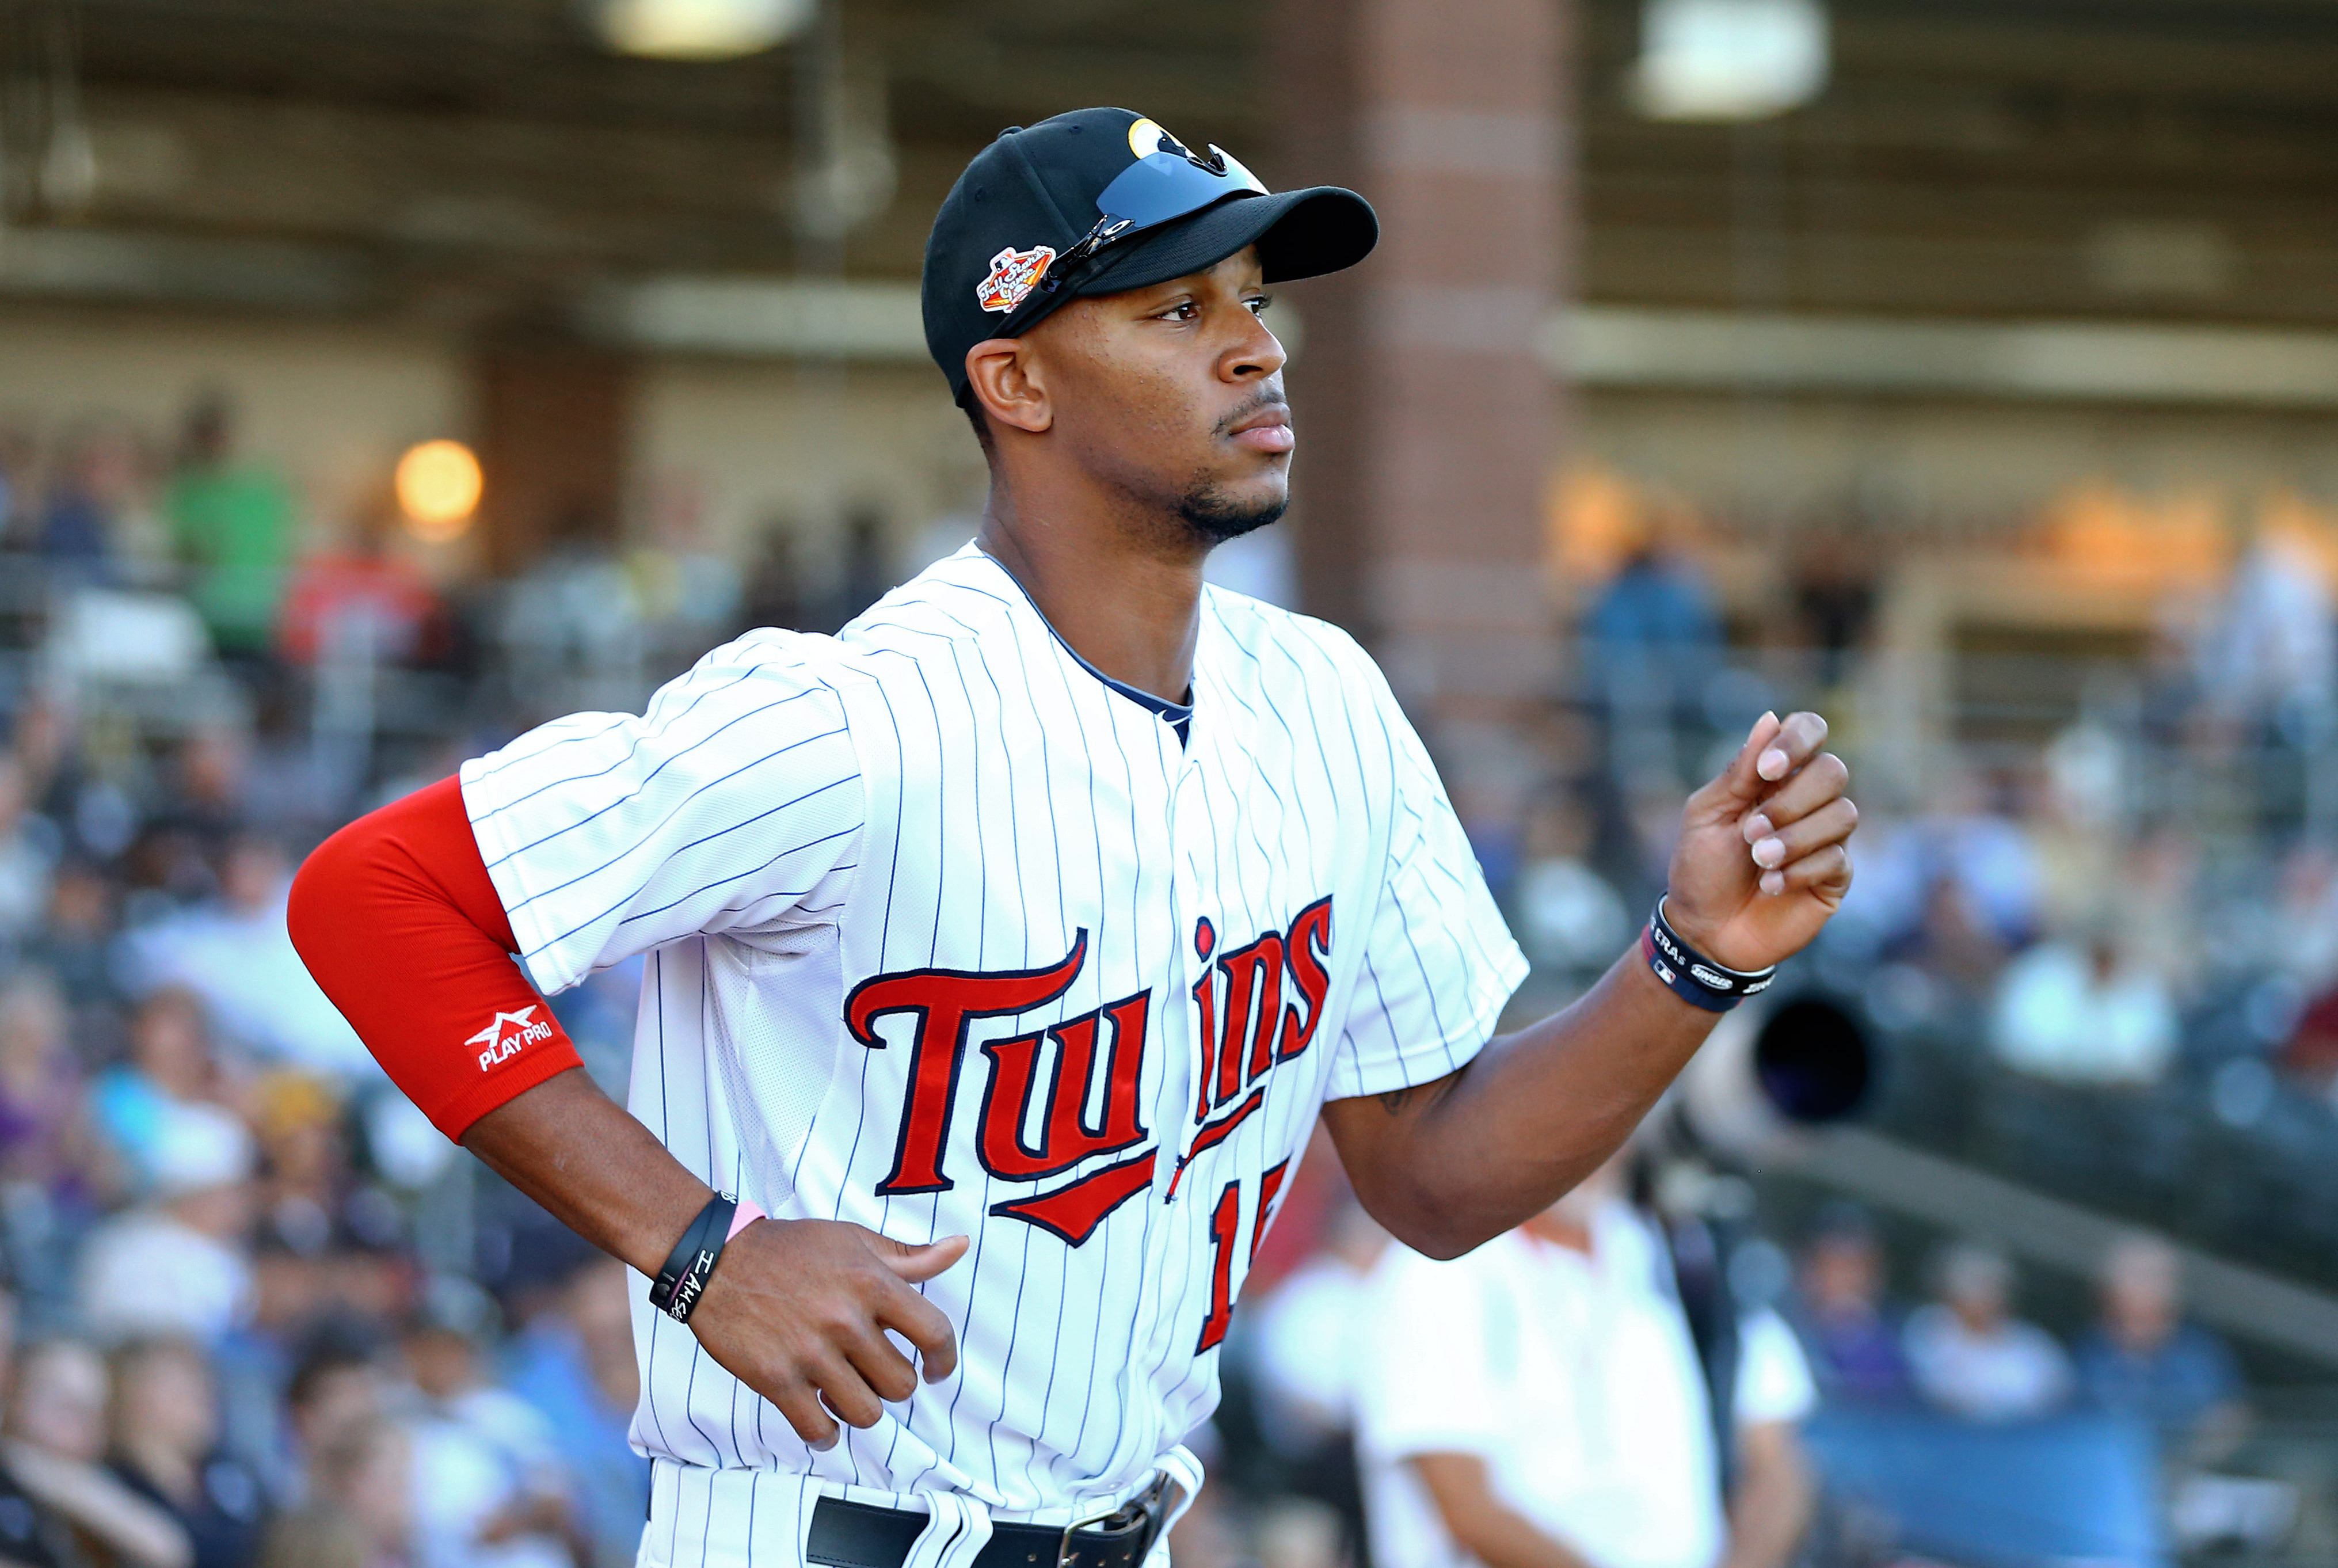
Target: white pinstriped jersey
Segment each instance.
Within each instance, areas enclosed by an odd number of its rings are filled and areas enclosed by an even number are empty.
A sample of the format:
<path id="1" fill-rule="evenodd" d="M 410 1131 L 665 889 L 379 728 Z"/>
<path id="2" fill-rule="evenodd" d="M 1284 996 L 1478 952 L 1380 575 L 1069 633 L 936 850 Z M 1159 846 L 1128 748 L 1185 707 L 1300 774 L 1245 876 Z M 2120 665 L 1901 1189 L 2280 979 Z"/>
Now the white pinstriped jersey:
<path id="1" fill-rule="evenodd" d="M 946 1491 L 1023 1516 L 1133 1492 L 1216 1402 L 1216 1346 L 1256 1245 L 1323 1103 L 1440 1078 L 1478 1051 L 1525 970 L 1425 753 L 1368 656 L 1337 629 L 1212 588 L 1203 598 L 1187 735 L 1066 648 L 1005 569 L 971 546 L 888 596 L 835 638 L 761 630 L 715 651 L 654 696 L 644 716 L 580 715 L 548 725 L 461 770 L 467 812 L 535 981 L 549 993 L 634 953 L 648 953 L 630 1107 L 695 1174 L 781 1217 L 845 1218 L 910 1242 L 966 1232 L 969 1255 L 923 1288 L 958 1334 L 959 1370 L 822 1454 L 635 1294 L 644 1389 L 632 1432 L 637 1446 L 686 1468 L 795 1473 L 873 1502 Z M 679 1512 L 699 1504 L 660 1474 Z"/>

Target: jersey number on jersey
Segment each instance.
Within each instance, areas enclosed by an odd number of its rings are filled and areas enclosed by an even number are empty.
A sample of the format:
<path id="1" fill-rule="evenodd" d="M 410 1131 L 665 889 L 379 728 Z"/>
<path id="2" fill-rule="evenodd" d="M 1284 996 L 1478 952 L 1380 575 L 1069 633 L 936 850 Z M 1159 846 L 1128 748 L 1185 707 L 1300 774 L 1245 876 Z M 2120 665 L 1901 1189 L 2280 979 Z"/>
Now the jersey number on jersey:
<path id="1" fill-rule="evenodd" d="M 1240 1231 L 1242 1183 L 1239 1178 L 1226 1183 L 1212 1213 L 1210 1232 L 1213 1257 L 1211 1305 L 1197 1342 L 1196 1355 L 1213 1349 L 1222 1342 L 1229 1327 L 1236 1287 L 1233 1276 L 1236 1238 Z M 1290 1164 L 1288 1158 L 1262 1173 L 1258 1201 L 1252 1221 L 1250 1238 L 1243 1260 L 1244 1277 L 1254 1261 L 1273 1212 L 1274 1202 Z"/>

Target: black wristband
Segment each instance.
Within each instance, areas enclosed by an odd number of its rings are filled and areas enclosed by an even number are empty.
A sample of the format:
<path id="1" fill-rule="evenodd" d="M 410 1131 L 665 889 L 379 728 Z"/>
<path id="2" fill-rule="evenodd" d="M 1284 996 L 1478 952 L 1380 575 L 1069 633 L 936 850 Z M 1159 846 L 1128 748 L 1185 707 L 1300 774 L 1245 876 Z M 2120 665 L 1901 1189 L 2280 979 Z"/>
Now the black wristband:
<path id="1" fill-rule="evenodd" d="M 1715 963 L 1683 941 L 1665 917 L 1665 901 L 1661 897 L 1642 935 L 1642 952 L 1655 976 L 1683 1000 L 1706 1011 L 1724 1012 L 1767 988 L 1775 977 L 1775 965 L 1757 971 L 1737 971 Z"/>
<path id="2" fill-rule="evenodd" d="M 727 1242 L 730 1226 L 738 1204 L 733 1195 L 716 1192 L 689 1226 L 648 1291 L 649 1303 L 683 1325 L 687 1323 Z"/>

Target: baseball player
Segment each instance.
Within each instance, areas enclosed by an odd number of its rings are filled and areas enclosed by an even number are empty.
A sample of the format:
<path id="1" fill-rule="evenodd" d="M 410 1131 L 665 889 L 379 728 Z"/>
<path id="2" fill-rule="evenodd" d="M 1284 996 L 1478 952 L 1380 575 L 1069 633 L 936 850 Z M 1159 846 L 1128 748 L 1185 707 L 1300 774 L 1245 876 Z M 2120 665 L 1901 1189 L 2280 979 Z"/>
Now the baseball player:
<path id="1" fill-rule="evenodd" d="M 1690 800 L 1668 890 L 1637 946 L 1567 1011 L 1497 1040 L 1496 1021 L 1525 971 L 1427 755 L 1368 656 L 1336 628 L 1203 586 L 1209 550 L 1283 512 L 1294 439 L 1266 287 L 1362 261 L 1378 232 L 1362 198 L 1331 187 L 1271 194 L 1239 162 L 1124 110 L 1093 108 L 1005 133 L 972 161 L 934 222 L 922 285 L 928 341 L 988 459 L 992 490 L 977 537 L 830 637 L 761 629 L 710 654 L 635 715 L 578 715 L 549 724 L 337 834 L 305 867 L 292 895 L 294 937 L 323 987 L 435 1124 L 642 1277 L 635 1445 L 654 1460 L 644 1564 L 1139 1568 L 1201 1480 L 1181 1441 L 1215 1404 L 1218 1350 L 1249 1265 L 1319 1116 L 1369 1211 L 1410 1246 L 1455 1256 L 1544 1208 L 1616 1147 L 1725 1011 L 1816 933 L 1847 890 L 1853 811 L 1817 715 L 1764 716 L 1728 770 Z M 647 955 L 628 1111 L 596 1090 L 540 998 L 630 956 Z"/>

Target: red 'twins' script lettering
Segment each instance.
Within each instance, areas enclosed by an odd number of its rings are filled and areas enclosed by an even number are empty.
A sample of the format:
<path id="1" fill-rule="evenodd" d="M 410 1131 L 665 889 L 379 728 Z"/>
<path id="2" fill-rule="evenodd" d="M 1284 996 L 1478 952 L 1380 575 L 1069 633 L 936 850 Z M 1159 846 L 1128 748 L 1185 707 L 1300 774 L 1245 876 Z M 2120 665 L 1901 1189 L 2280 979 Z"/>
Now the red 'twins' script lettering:
<path id="1" fill-rule="evenodd" d="M 881 1196 L 946 1191 L 955 1186 L 941 1167 L 969 1026 L 975 1020 L 1016 1014 L 1056 1000 L 1069 989 L 1084 962 L 1088 932 L 1083 927 L 1064 960 L 1041 969 L 987 972 L 928 970 L 876 976 L 858 986 L 848 999 L 844 1020 L 852 1037 L 869 1049 L 885 1049 L 886 1041 L 872 1028 L 876 1019 L 899 1012 L 915 1015 L 909 1091 L 891 1174 L 875 1190 Z"/>

